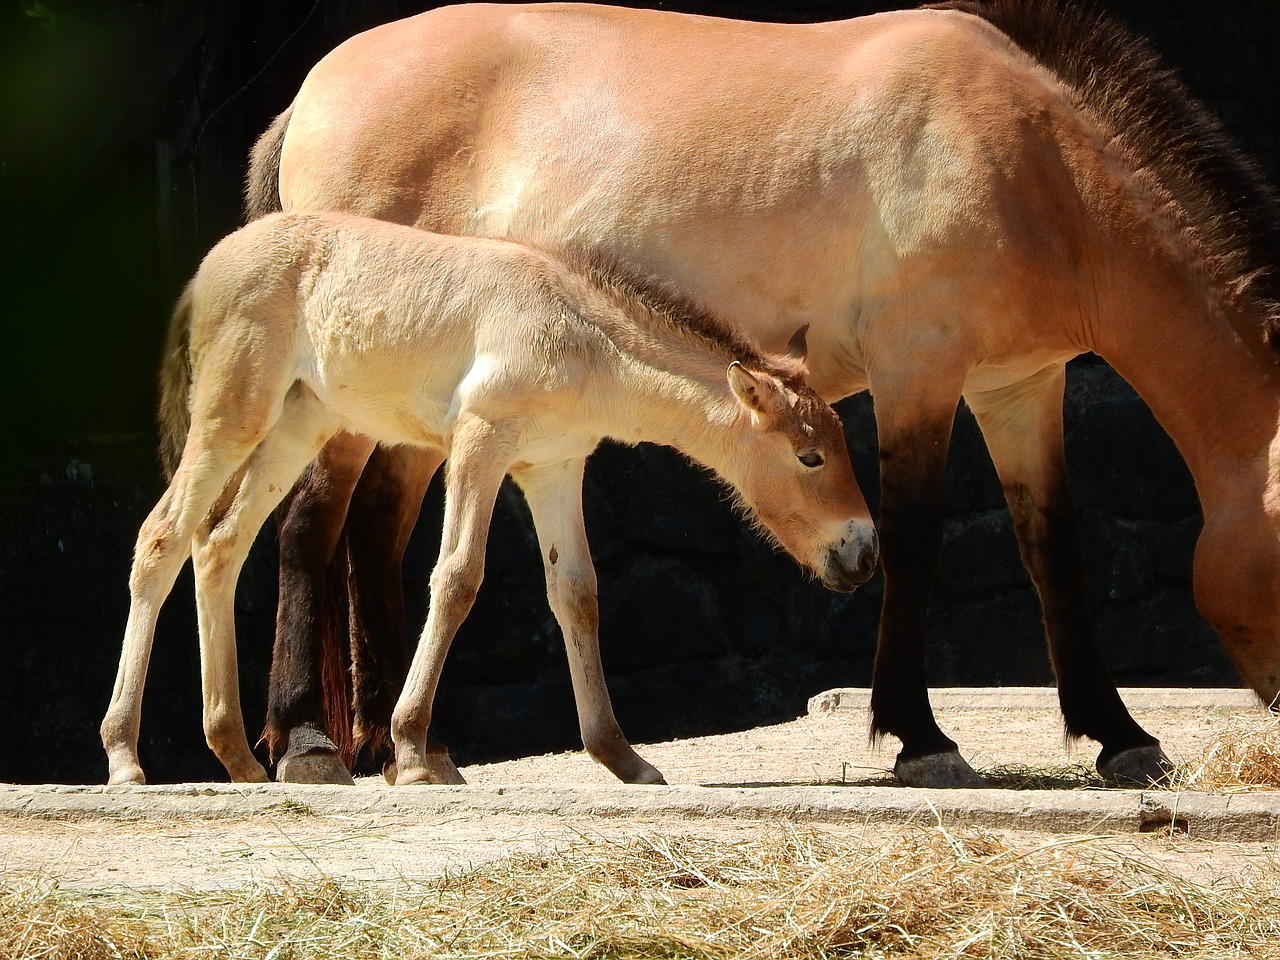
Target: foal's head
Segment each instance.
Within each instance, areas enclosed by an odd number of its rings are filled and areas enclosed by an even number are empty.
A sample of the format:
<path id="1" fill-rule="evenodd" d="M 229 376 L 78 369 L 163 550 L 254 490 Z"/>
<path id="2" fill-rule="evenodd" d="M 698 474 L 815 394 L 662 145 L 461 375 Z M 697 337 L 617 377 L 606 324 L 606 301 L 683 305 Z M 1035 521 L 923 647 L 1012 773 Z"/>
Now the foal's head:
<path id="1" fill-rule="evenodd" d="M 798 377 L 783 376 L 734 362 L 728 369 L 728 383 L 751 420 L 750 441 L 741 448 L 742 461 L 734 477 L 739 491 L 764 527 L 796 560 L 816 574 L 827 588 L 846 593 L 863 584 L 873 573 L 878 557 L 877 537 L 868 509 L 852 469 L 840 420 L 832 408 Z"/>

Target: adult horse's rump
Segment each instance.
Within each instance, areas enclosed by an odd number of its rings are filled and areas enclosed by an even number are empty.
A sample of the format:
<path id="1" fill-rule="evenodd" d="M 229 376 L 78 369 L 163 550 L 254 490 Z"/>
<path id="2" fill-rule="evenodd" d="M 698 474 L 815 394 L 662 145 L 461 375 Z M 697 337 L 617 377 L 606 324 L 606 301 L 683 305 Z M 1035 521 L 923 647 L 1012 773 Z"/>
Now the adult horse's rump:
<path id="1" fill-rule="evenodd" d="M 1067 731 L 1099 741 L 1102 773 L 1137 782 L 1162 777 L 1169 765 L 1157 742 L 1131 719 L 1105 669 L 1090 625 L 1083 561 L 1063 456 L 1061 404 L 1066 360 L 1093 350 L 1137 388 L 1192 468 L 1206 517 L 1195 560 L 1195 598 L 1249 684 L 1268 702 L 1280 689 L 1280 383 L 1274 349 L 1278 207 L 1273 191 L 1142 43 L 1108 23 L 1044 1 L 992 0 L 811 25 L 760 24 L 590 5 L 473 5 L 443 8 L 353 37 L 310 73 L 289 112 L 268 131 L 250 178 L 260 198 L 274 179 L 285 209 L 345 209 L 441 231 L 590 245 L 720 306 L 763 344 L 779 346 L 800 323 L 810 323 L 811 382 L 828 399 L 871 390 L 881 443 L 881 543 L 886 583 L 873 684 L 872 733 L 902 740 L 896 771 L 906 783 L 954 785 L 979 782 L 932 716 L 924 677 L 925 611 L 941 548 L 944 462 L 956 405 L 962 396 L 976 414 L 1010 506 L 1023 558 L 1039 593 Z M 368 490 L 393 491 L 381 541 L 362 529 L 350 545 L 355 570 L 387 569 L 434 465 L 384 451 Z M 298 492 L 292 514 L 335 531 L 359 470 L 346 469 Z M 392 639 L 398 601 L 369 602 L 363 579 L 354 593 L 369 636 Z M 273 694 L 267 734 L 278 746 L 304 717 L 299 696 Z M 356 703 L 358 729 L 383 729 L 378 703 Z M 312 622 L 289 601 L 283 600 L 281 624 Z M 305 649 L 306 638 L 281 632 L 277 649 Z M 309 690 L 313 682 L 296 675 L 273 691 Z"/>

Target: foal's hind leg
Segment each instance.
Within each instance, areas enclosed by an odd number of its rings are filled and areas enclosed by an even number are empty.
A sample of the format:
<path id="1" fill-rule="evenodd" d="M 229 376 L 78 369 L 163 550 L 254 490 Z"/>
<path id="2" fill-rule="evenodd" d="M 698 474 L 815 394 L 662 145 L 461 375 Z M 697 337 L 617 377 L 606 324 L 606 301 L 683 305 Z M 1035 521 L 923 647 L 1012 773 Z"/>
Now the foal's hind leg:
<path id="1" fill-rule="evenodd" d="M 544 565 L 549 603 L 563 632 L 584 746 L 590 755 L 626 783 L 665 784 L 661 773 L 632 750 L 614 716 L 599 653 L 597 587 L 583 520 L 581 496 L 585 459 L 574 460 L 527 469 L 515 475 L 524 492 L 535 523 Z"/>
<path id="2" fill-rule="evenodd" d="M 1103 744 L 1096 767 L 1107 780 L 1144 785 L 1166 779 L 1173 767 L 1156 740 L 1130 716 L 1100 655 L 1090 618 L 1080 534 L 1070 495 L 1064 453 L 1062 413 L 1065 367 L 1058 364 L 1003 390 L 966 396 L 979 422 L 1004 490 L 1017 534 L 1021 555 L 1040 595 L 1051 662 L 1058 682 L 1059 698 L 1069 737 L 1087 736 Z"/>
<path id="3" fill-rule="evenodd" d="M 204 728 L 207 742 L 235 782 L 267 780 L 266 772 L 253 755 L 247 741 L 240 704 L 234 620 L 234 595 L 239 572 L 259 529 L 305 467 L 339 426 L 308 387 L 296 383 L 286 398 L 280 418 L 247 461 L 236 493 L 197 530 L 192 553 L 196 579 L 197 609 L 200 630 Z"/>
<path id="4" fill-rule="evenodd" d="M 142 525 L 136 543 L 129 584 L 131 599 L 119 669 L 110 703 L 99 730 L 108 759 L 110 784 L 146 782 L 137 753 L 143 689 L 159 610 L 190 552 L 194 531 L 248 452 L 205 445 L 198 437 L 190 439 L 181 462 L 167 490 Z"/>

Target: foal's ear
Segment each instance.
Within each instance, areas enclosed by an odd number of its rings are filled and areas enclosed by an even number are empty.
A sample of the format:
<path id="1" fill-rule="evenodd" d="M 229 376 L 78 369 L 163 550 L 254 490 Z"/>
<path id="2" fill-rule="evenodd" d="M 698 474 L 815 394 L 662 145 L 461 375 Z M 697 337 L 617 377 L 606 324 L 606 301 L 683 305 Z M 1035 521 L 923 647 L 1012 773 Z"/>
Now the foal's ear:
<path id="1" fill-rule="evenodd" d="M 766 425 L 775 417 L 784 401 L 781 392 L 781 386 L 776 379 L 766 374 L 759 374 L 748 371 L 739 361 L 735 361 L 728 366 L 727 377 L 730 386 L 737 398 L 753 415 L 753 421 L 760 425 Z"/>
<path id="2" fill-rule="evenodd" d="M 786 354 L 790 358 L 802 364 L 807 360 L 807 333 L 811 324 L 805 322 L 793 335 L 788 344 Z"/>
<path id="3" fill-rule="evenodd" d="M 809 372 L 807 364 L 807 335 L 810 325 L 806 323 L 797 329 L 787 344 L 786 350 L 782 357 L 783 364 L 789 371 L 789 376 L 807 379 Z"/>

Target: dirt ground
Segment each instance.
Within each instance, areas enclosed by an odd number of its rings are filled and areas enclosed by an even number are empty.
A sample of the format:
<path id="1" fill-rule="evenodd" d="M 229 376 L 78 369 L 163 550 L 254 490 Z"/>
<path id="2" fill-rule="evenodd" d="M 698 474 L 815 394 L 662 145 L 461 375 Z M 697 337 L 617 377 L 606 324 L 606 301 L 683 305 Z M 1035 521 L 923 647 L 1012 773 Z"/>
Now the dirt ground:
<path id="1" fill-rule="evenodd" d="M 1064 827 L 1072 834 L 1092 834 L 1121 852 L 1162 861 L 1209 883 L 1233 882 L 1260 866 L 1277 869 L 1275 832 L 1242 842 L 1210 841 L 1159 826 L 1146 836 L 1105 813 L 1109 801 L 1132 810 L 1151 799 L 1139 791 L 990 790 L 953 792 L 904 790 L 887 778 L 897 744 L 868 747 L 865 705 L 856 694 L 791 723 L 710 737 L 641 746 L 638 751 L 662 770 L 672 787 L 623 787 L 579 752 L 463 768 L 468 788 L 392 788 L 377 780 L 363 780 L 354 787 L 172 787 L 120 788 L 10 787 L 0 798 L 0 869 L 6 879 L 35 874 L 74 888 L 101 891 L 124 888 L 205 889 L 280 877 L 305 881 L 328 877 L 365 881 L 426 878 L 467 869 L 516 851 L 533 851 L 586 838 L 624 838 L 643 833 L 743 840 L 764 830 L 807 828 L 868 834 L 903 829 L 902 819 L 954 829 L 989 828 L 1028 846 L 1062 841 Z M 940 722 L 979 770 L 1007 764 L 1052 765 L 1093 762 L 1093 749 L 1064 745 L 1059 717 L 1043 697 L 1010 710 L 970 692 L 934 698 Z M 1174 703 L 1147 701 L 1133 713 L 1158 738 L 1174 761 L 1196 761 L 1233 716 L 1259 713 L 1245 697 L 1207 695 Z M 1214 798 L 1218 809 L 1242 809 L 1252 803 L 1277 823 L 1280 793 L 1268 797 Z M 872 810 L 889 799 L 908 813 L 891 824 Z M 1051 807 L 1074 810 L 1073 819 L 1047 819 L 1036 811 Z"/>

